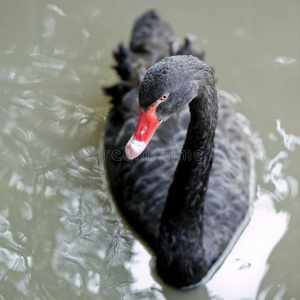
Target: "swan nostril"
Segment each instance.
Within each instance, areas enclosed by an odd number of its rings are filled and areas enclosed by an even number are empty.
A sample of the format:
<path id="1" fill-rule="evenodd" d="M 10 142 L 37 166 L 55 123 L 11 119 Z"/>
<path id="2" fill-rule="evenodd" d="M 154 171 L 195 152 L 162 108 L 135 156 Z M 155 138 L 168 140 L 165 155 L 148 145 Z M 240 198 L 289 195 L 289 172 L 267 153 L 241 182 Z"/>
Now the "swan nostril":
<path id="1" fill-rule="evenodd" d="M 142 136 L 146 131 L 147 130 L 147 126 L 145 126 L 141 131 Z"/>

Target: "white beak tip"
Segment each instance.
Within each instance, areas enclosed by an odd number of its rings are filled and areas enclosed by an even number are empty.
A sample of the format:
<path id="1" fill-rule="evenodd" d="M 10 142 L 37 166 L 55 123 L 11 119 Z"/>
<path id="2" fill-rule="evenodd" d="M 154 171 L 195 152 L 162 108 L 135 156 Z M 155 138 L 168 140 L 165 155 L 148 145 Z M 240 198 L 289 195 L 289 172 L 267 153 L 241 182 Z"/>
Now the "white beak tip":
<path id="1" fill-rule="evenodd" d="M 134 155 L 132 155 L 131 147 L 130 146 L 126 146 L 125 151 L 125 153 L 128 159 L 130 160 L 134 159 Z"/>
<path id="2" fill-rule="evenodd" d="M 137 157 L 143 152 L 146 147 L 147 146 L 145 142 L 139 141 L 134 138 L 134 135 L 133 135 L 128 142 L 125 148 L 125 153 L 128 158 L 129 159 L 131 160 Z"/>

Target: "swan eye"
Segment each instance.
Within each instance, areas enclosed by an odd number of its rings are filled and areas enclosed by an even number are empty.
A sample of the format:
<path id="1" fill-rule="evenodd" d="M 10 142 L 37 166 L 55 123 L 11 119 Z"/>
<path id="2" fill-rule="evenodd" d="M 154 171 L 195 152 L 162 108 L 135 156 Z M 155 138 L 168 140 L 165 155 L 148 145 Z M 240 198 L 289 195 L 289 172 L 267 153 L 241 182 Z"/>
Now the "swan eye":
<path id="1" fill-rule="evenodd" d="M 165 94 L 161 96 L 160 100 L 163 100 L 164 101 L 168 99 L 169 95 L 170 94 Z"/>

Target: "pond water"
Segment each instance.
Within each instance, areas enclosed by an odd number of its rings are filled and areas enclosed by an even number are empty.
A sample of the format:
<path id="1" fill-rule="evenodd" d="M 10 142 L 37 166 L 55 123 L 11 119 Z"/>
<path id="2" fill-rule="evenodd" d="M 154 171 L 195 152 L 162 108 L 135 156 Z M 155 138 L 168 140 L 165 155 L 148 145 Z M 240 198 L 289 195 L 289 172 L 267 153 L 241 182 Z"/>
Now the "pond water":
<path id="1" fill-rule="evenodd" d="M 47 1 L 30 0 L 25 2 L 1 1 L 0 8 L 0 205 L 0 299 L 270 299 L 299 299 L 300 265 L 300 247 L 299 164 L 300 129 L 298 120 L 300 107 L 300 2 L 296 0 L 230 1 L 151 1 L 151 6 L 144 1 L 73 1 Z M 104 162 L 101 156 L 105 119 L 110 106 L 100 87 L 114 83 L 117 78 L 111 67 L 113 63 L 111 53 L 122 40 L 127 46 L 134 19 L 149 8 L 156 8 L 172 26 L 180 40 L 188 33 L 196 36 L 198 47 L 206 51 L 206 62 L 215 69 L 219 90 L 234 102 L 254 150 L 256 180 L 251 220 L 222 266 L 204 286 L 190 291 L 179 291 L 166 286 L 158 279 L 153 271 L 152 255 L 128 228 L 116 209 L 108 185 Z"/>

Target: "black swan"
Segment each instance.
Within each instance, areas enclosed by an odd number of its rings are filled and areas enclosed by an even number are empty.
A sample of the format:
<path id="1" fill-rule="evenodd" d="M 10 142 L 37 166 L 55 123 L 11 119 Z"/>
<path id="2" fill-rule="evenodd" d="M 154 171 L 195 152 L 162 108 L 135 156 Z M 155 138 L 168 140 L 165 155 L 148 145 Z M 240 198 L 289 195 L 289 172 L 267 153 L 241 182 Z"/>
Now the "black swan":
<path id="1" fill-rule="evenodd" d="M 171 29 L 155 11 L 148 11 L 135 22 L 129 51 L 122 44 L 114 55 L 117 62 L 116 69 L 121 79 L 116 85 L 104 89 L 107 94 L 111 96 L 113 106 L 108 115 L 106 124 L 105 143 L 106 164 L 111 188 L 117 203 L 128 222 L 154 250 L 156 254 L 156 267 L 159 275 L 166 283 L 179 288 L 191 286 L 199 283 L 222 254 L 247 214 L 249 204 L 250 150 L 234 112 L 226 101 L 217 94 L 212 70 L 201 61 L 203 54 L 198 54 L 190 39 L 186 39 L 185 44 L 181 47 L 177 46 Z"/>

